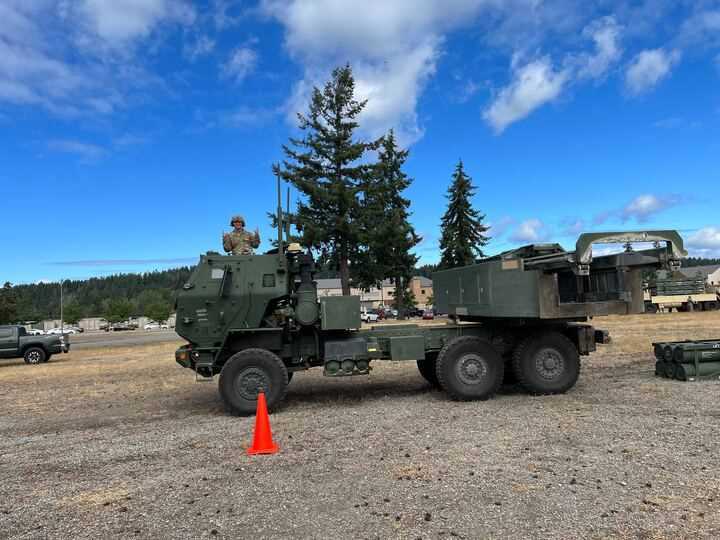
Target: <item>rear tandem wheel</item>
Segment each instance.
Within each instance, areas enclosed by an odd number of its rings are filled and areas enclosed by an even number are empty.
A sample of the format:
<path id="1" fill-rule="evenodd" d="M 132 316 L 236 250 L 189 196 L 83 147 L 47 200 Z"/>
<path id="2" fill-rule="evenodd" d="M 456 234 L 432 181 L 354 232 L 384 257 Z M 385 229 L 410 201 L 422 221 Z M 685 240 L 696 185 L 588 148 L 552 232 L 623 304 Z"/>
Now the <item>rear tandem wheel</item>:
<path id="1" fill-rule="evenodd" d="M 502 358 L 496 349 L 486 341 L 474 336 L 460 336 L 449 341 L 441 350 L 437 359 L 436 373 L 440 386 L 453 400 L 485 400 L 493 396 L 499 389 L 503 380 L 504 364 Z"/>
<path id="2" fill-rule="evenodd" d="M 541 333 L 528 337 L 519 344 L 513 353 L 512 367 L 519 384 L 532 394 L 540 395 L 564 393 L 575 385 L 579 376 L 580 368 L 580 362 L 578 350 L 575 346 L 564 334 L 553 332 Z"/>

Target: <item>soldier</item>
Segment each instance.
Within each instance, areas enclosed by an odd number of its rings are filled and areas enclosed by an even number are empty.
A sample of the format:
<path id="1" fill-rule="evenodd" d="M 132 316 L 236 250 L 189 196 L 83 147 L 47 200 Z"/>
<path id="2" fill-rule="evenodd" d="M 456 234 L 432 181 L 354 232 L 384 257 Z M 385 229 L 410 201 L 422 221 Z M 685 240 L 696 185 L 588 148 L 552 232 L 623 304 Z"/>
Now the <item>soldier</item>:
<path id="1" fill-rule="evenodd" d="M 259 231 L 256 229 L 255 233 L 250 233 L 244 230 L 245 222 L 243 216 L 237 215 L 231 218 L 230 224 L 234 229 L 232 232 L 223 234 L 223 247 L 225 251 L 234 255 L 252 255 L 260 243 Z"/>

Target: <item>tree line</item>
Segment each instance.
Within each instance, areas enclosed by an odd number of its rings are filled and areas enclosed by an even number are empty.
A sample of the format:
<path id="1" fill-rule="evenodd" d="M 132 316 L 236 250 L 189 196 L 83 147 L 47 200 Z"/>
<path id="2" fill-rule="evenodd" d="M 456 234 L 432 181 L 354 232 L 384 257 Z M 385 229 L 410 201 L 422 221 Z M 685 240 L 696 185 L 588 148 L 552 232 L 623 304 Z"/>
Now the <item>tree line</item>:
<path id="1" fill-rule="evenodd" d="M 189 278 L 191 267 L 181 267 L 175 269 L 142 273 L 132 273 L 93 278 L 85 280 L 64 280 L 63 285 L 63 317 L 66 322 L 73 323 L 84 317 L 103 317 L 112 323 L 124 320 L 131 316 L 147 316 L 154 320 L 167 320 L 174 302 L 174 291 Z M 12 286 L 7 282 L 0 290 L 0 324 L 60 318 L 60 283 L 55 282 Z"/>

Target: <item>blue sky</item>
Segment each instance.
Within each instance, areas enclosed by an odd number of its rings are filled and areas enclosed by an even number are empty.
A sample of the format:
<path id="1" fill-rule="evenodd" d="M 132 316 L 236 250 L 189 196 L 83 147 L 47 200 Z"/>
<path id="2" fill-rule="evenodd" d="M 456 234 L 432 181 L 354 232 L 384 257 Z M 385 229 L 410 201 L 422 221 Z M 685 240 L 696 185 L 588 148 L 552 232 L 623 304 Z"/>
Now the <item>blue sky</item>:
<path id="1" fill-rule="evenodd" d="M 475 203 L 493 226 L 489 254 L 534 241 L 559 241 L 569 248 L 580 231 L 657 228 L 680 228 L 692 255 L 720 256 L 720 1 L 620 0 L 453 0 L 437 1 L 263 0 L 256 2 L 225 0 L 3 0 L 0 4 L 0 220 L 4 238 L 0 280 L 21 283 L 165 268 L 193 262 L 201 252 L 220 249 L 220 237 L 231 214 L 244 213 L 250 228 L 259 227 L 266 248 L 273 233 L 265 214 L 275 207 L 275 184 L 269 168 L 282 157 L 281 146 L 295 130 L 295 113 L 305 107 L 310 88 L 325 81 L 333 66 L 352 63 L 359 95 L 370 100 L 361 121 L 364 136 L 378 136 L 393 127 L 411 151 L 406 170 L 416 180 L 409 190 L 415 227 L 425 240 L 417 249 L 424 262 L 437 262 L 440 218 L 451 173 L 459 157 L 478 187 Z"/>

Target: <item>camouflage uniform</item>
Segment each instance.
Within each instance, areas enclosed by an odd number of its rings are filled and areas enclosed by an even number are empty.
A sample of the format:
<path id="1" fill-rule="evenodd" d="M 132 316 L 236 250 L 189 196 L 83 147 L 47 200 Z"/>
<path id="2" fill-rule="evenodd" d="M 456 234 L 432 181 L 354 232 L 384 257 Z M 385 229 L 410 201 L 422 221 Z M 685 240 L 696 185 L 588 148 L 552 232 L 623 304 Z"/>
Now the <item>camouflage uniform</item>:
<path id="1" fill-rule="evenodd" d="M 254 248 L 258 247 L 260 243 L 260 238 L 258 233 L 251 233 L 242 229 L 239 230 L 235 229 L 231 232 L 223 235 L 223 246 L 225 251 L 234 255 L 250 255 L 254 254 Z M 245 222 L 242 216 L 233 216 L 231 219 L 231 227 L 235 221 L 240 221 L 244 227 Z"/>

